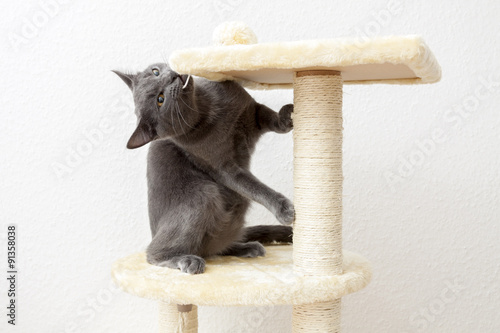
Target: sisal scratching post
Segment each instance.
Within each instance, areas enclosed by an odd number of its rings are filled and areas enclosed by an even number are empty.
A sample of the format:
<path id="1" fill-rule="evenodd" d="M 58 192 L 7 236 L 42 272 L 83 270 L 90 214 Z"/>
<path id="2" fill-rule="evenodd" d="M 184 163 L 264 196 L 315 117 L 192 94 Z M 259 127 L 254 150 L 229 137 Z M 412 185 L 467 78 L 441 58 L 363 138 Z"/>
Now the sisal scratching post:
<path id="1" fill-rule="evenodd" d="M 192 305 L 182 305 L 170 304 L 160 301 L 159 304 L 159 333 L 194 333 L 198 332 L 197 306 Z"/>
<path id="2" fill-rule="evenodd" d="M 341 299 L 336 300 L 327 302 L 304 305 L 298 305 L 293 307 L 292 318 L 292 328 L 294 333 L 307 333 L 311 332 L 320 333 L 337 333 L 342 331 L 340 326 L 341 322 L 340 318 L 341 312 Z"/>
<path id="3" fill-rule="evenodd" d="M 342 183 L 343 179 L 342 168 L 342 75 L 336 71 L 302 71 L 296 73 L 294 79 L 294 111 L 293 115 L 294 129 L 294 200 L 296 215 L 294 225 L 293 248 L 294 273 L 307 276 L 325 276 L 342 274 Z M 340 332 L 341 298 L 327 302 L 305 305 L 296 305 L 293 309 L 293 332 Z"/>

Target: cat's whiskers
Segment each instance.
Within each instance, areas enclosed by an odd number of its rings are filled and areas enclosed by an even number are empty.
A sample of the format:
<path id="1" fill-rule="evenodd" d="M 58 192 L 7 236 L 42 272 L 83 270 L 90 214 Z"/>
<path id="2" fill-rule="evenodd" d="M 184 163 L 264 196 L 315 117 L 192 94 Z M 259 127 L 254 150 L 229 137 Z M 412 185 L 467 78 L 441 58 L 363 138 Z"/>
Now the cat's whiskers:
<path id="1" fill-rule="evenodd" d="M 182 114 L 182 110 L 180 109 L 182 109 L 178 103 L 177 104 L 179 112 L 180 115 L 182 119 L 186 125 L 187 126 L 192 129 L 194 129 L 194 127 L 193 127 L 187 123 L 185 119 Z"/>
<path id="2" fill-rule="evenodd" d="M 173 129 L 176 136 L 178 135 L 175 128 L 174 123 L 173 115 L 174 109 L 173 110 L 172 105 L 176 105 L 171 101 L 170 100 L 170 104 L 169 104 L 167 109 L 170 114 L 171 118 L 171 123 L 172 129 Z"/>
<path id="3" fill-rule="evenodd" d="M 179 115 L 180 113 L 180 111 L 178 103 L 177 103 L 175 104 L 174 104 L 176 111 L 177 118 L 179 123 L 179 125 L 181 128 L 184 135 L 186 134 L 184 128 L 181 123 Z"/>
<path id="4" fill-rule="evenodd" d="M 198 113 L 198 110 L 196 110 L 189 106 L 182 98 L 182 95 L 179 99 L 186 107 L 195 112 Z"/>

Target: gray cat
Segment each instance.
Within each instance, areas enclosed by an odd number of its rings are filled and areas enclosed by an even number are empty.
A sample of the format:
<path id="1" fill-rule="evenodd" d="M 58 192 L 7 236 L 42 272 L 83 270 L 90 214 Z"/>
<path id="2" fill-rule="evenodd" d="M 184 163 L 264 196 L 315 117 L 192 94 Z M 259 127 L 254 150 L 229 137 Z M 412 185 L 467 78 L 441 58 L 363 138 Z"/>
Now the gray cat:
<path id="1" fill-rule="evenodd" d="M 147 260 L 151 264 L 173 268 L 192 274 L 204 273 L 206 257 L 213 255 L 231 255 L 243 257 L 265 256 L 265 250 L 260 242 L 292 242 L 292 228 L 284 225 L 290 225 L 294 218 L 294 207 L 290 200 L 262 183 L 249 171 L 250 158 L 259 137 L 266 132 L 288 133 L 292 128 L 292 104 L 283 106 L 278 113 L 257 102 L 238 84 L 231 81 L 215 82 L 200 78 L 193 79 L 186 75 L 180 75 L 169 68 L 167 64 L 155 64 L 136 74 L 126 74 L 114 71 L 132 90 L 139 124 L 126 145 L 131 149 L 150 143 L 147 172 L 149 211 L 152 240 L 147 249 Z M 250 204 L 250 200 L 254 200 L 269 209 L 283 225 L 263 226 L 244 228 L 245 214 Z"/>

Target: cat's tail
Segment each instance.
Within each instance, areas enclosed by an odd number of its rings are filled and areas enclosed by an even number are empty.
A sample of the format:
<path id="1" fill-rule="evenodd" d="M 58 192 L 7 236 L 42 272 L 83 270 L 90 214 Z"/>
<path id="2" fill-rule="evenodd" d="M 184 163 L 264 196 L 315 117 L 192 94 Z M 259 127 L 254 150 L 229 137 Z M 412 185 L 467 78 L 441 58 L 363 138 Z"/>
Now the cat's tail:
<path id="1" fill-rule="evenodd" d="M 276 242 L 281 243 L 292 243 L 293 233 L 292 227 L 288 226 L 278 225 L 257 225 L 259 226 L 246 227 L 244 230 L 243 242 L 257 241 L 263 243 L 272 243 Z"/>

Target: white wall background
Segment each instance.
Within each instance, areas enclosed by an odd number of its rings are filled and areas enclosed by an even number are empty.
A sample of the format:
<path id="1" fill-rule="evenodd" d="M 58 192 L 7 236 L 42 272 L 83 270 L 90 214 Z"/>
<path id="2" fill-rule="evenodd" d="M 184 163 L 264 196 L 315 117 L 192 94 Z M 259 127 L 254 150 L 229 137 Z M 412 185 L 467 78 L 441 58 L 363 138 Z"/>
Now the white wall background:
<path id="1" fill-rule="evenodd" d="M 343 320 L 344 332 L 500 332 L 500 282 L 500 204 L 499 199 L 500 95 L 500 3 L 496 1 L 414 1 L 392 0 L 358 1 L 252 1 L 232 0 L 190 1 L 131 1 L 35 0 L 3 2 L 0 17 L 1 175 L 0 208 L 1 266 L 5 272 L 6 224 L 17 223 L 19 249 L 18 326 L 6 325 L 6 279 L 0 277 L 1 332 L 157 332 L 156 304 L 113 289 L 109 270 L 114 260 L 145 248 L 150 238 L 146 205 L 145 161 L 146 149 L 127 151 L 124 146 L 135 125 L 130 92 L 110 69 L 141 69 L 168 56 L 174 49 L 211 44 L 211 31 L 224 20 L 243 20 L 253 27 L 261 42 L 309 39 L 357 35 L 422 34 L 443 67 L 443 80 L 436 85 L 408 86 L 345 86 L 345 152 L 344 247 L 363 254 L 373 262 L 374 279 L 364 291 L 344 298 Z M 290 308 L 201 308 L 200 315 L 201 332 L 290 332 Z M 254 158 L 253 172 L 269 185 L 292 197 L 292 135 L 267 134 L 260 143 Z M 254 97 L 276 109 L 293 100 L 291 91 L 254 92 Z M 271 214 L 255 205 L 248 219 L 252 223 L 275 223 Z M 434 131 L 441 132 L 445 140 L 433 138 Z"/>

